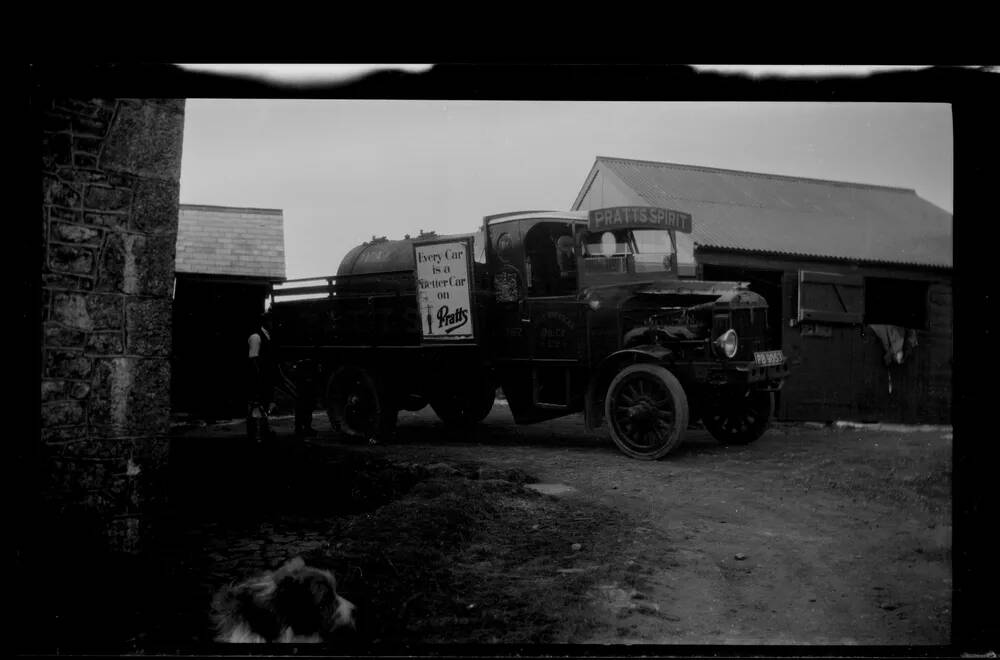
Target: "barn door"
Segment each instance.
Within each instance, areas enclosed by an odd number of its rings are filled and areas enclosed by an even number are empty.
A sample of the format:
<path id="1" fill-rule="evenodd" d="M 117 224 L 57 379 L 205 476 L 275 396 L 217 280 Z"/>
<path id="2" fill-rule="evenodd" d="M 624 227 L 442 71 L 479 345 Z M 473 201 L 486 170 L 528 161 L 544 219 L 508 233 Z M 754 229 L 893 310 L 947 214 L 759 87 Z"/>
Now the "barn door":
<path id="1" fill-rule="evenodd" d="M 785 334 L 785 343 L 791 363 L 791 378 L 783 393 L 784 414 L 789 419 L 824 421 L 853 418 L 855 411 L 855 359 L 857 324 L 863 323 L 864 311 L 863 278 L 858 276 L 806 271 L 800 271 L 796 279 L 794 274 L 785 281 L 786 287 L 794 287 L 797 279 L 797 295 L 789 291 L 791 301 L 795 302 L 794 313 L 789 315 L 789 321 L 796 321 Z"/>

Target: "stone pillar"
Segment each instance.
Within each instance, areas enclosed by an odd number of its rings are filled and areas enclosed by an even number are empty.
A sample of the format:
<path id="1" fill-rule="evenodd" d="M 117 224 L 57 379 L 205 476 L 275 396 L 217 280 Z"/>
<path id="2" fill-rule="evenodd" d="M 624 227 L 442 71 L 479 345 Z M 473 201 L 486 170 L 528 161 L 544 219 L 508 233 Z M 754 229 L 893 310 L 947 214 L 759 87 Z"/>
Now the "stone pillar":
<path id="1" fill-rule="evenodd" d="M 162 473 L 166 465 L 169 424 L 169 357 L 171 346 L 171 304 L 178 211 L 184 101 L 167 99 L 88 99 L 56 98 L 42 104 L 42 200 L 41 413 L 42 473 L 49 481 L 42 490 L 50 507 L 82 509 L 104 523 L 111 550 L 140 551 L 148 518 L 163 501 Z"/>

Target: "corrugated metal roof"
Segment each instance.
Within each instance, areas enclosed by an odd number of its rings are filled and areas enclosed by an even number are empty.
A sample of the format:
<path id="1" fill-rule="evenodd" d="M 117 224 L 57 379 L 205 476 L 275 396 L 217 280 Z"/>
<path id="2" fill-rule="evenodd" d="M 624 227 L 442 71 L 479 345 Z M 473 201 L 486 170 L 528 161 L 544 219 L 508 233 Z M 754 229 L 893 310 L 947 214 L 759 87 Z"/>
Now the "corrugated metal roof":
<path id="1" fill-rule="evenodd" d="M 181 204 L 179 214 L 175 271 L 179 273 L 243 276 L 282 281 L 285 277 L 283 214 L 282 210 Z"/>
<path id="2" fill-rule="evenodd" d="M 692 213 L 695 246 L 744 250 L 771 253 L 943 267 L 953 267 L 952 215 L 917 196 L 914 190 L 846 182 L 833 181 L 599 156 L 594 164 L 604 166 L 649 204 Z M 576 204 L 584 198 L 582 190 Z"/>

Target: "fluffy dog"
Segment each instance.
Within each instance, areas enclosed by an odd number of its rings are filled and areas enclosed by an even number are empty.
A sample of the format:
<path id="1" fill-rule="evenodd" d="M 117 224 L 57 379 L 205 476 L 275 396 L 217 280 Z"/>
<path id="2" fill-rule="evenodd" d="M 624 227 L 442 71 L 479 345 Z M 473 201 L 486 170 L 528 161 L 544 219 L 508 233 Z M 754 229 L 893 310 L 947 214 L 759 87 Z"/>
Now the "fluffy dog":
<path id="1" fill-rule="evenodd" d="M 356 631 L 355 605 L 337 594 L 335 578 L 331 572 L 307 566 L 301 557 L 296 557 L 275 571 L 243 582 L 225 587 L 216 594 L 212 604 L 213 618 L 216 628 L 215 641 L 229 643 L 317 643 L 339 638 L 342 633 Z"/>

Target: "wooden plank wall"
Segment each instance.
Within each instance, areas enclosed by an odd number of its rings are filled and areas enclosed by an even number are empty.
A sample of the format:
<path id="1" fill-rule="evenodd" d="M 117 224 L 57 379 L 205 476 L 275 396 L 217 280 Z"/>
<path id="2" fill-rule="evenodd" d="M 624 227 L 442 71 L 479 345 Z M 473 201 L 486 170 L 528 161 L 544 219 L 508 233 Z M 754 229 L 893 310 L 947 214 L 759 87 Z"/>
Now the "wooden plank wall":
<path id="1" fill-rule="evenodd" d="M 732 268 L 754 268 L 781 272 L 782 348 L 790 359 L 792 374 L 780 396 L 776 413 L 780 419 L 793 420 L 947 424 L 951 422 L 952 363 L 953 340 L 952 329 L 953 312 L 950 273 L 925 269 L 863 265 L 840 262 L 794 260 L 733 253 L 698 251 L 699 263 Z M 918 346 L 901 364 L 884 365 L 882 343 L 866 324 L 852 325 L 831 323 L 797 324 L 798 270 L 917 280 L 927 282 L 927 327 L 917 331 Z"/>

